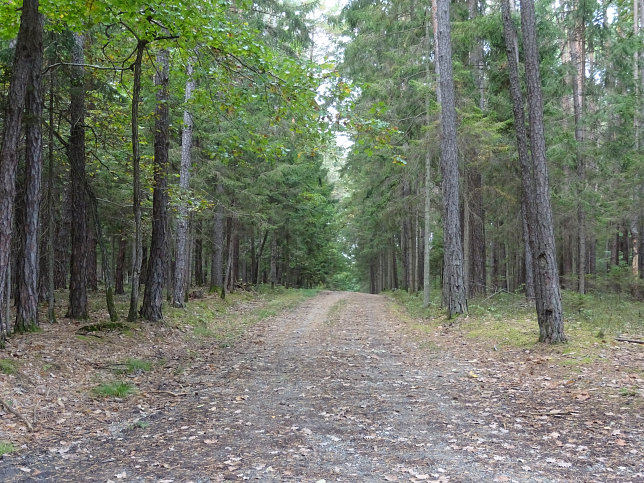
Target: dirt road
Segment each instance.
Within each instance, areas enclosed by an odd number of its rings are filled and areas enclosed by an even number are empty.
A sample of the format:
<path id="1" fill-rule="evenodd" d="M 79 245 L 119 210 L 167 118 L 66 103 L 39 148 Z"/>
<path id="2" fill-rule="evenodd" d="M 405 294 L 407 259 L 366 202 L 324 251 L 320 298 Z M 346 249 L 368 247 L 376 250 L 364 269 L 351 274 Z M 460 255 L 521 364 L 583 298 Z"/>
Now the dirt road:
<path id="1" fill-rule="evenodd" d="M 573 441 L 555 435 L 556 425 L 536 432 L 525 421 L 533 417 L 502 398 L 484 398 L 470 387 L 471 363 L 448 352 L 423 350 L 409 329 L 392 314 L 385 297 L 362 294 L 323 292 L 286 315 L 266 320 L 250 330 L 242 342 L 225 351 L 200 359 L 185 375 L 185 385 L 181 393 L 160 388 L 157 395 L 165 404 L 140 404 L 107 431 L 80 428 L 68 442 L 0 460 L 0 481 L 252 481 L 327 482 L 448 481 L 452 482 L 533 481 L 644 481 L 641 446 L 629 457 L 627 451 L 620 467 L 609 467 L 603 442 Z"/>

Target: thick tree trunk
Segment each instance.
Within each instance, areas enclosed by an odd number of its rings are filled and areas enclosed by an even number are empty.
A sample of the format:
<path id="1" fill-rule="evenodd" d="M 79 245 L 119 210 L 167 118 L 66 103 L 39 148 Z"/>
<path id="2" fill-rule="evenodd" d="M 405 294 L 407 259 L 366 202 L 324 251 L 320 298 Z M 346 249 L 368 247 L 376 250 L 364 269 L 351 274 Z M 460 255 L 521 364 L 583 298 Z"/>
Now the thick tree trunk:
<path id="1" fill-rule="evenodd" d="M 135 229 L 134 248 L 133 252 L 130 303 L 127 320 L 132 323 L 138 319 L 138 305 L 143 256 L 142 225 L 141 198 L 141 179 L 139 133 L 139 104 L 141 100 L 141 73 L 143 56 L 147 42 L 140 39 L 137 44 L 136 56 L 133 68 L 133 90 L 131 120 L 132 138 L 133 195 L 133 210 Z"/>
<path id="2" fill-rule="evenodd" d="M 157 105 L 155 111 L 154 160 L 154 187 L 153 194 L 152 231 L 150 251 L 143 304 L 141 310 L 141 318 L 154 322 L 162 320 L 163 289 L 165 284 L 168 240 L 167 230 L 168 226 L 168 176 L 169 154 L 169 59 L 168 51 L 164 49 L 157 56 L 157 73 L 155 77 L 155 85 L 159 89 L 157 93 Z"/>
<path id="3" fill-rule="evenodd" d="M 87 198 L 85 190 L 85 127 L 84 123 L 85 113 L 85 93 L 84 70 L 82 66 L 84 62 L 84 36 L 79 34 L 74 34 L 74 44 L 72 48 L 72 63 L 78 65 L 71 67 L 70 92 L 70 135 L 67 147 L 67 154 L 70 165 L 70 178 L 72 209 L 74 220 L 71 226 L 71 257 L 69 291 L 69 302 L 66 317 L 74 319 L 86 319 L 88 315 L 88 302 L 87 298 L 88 278 L 87 264 L 88 260 L 88 225 Z"/>
<path id="4" fill-rule="evenodd" d="M 449 0 L 437 0 L 438 45 L 437 49 L 440 68 L 441 116 L 441 169 L 443 181 L 444 227 L 444 265 L 443 298 L 450 318 L 458 314 L 467 313 L 467 303 L 463 275 L 463 253 L 461 243 L 461 230 L 459 200 L 459 172 L 457 148 L 455 98 L 452 70 L 452 59 L 450 17 L 450 9 Z"/>
<path id="5" fill-rule="evenodd" d="M 552 214 L 550 203 L 543 116 L 543 111 L 536 32 L 536 23 L 533 0 L 521 0 L 521 20 L 524 42 L 527 94 L 529 113 L 530 146 L 533 171 L 534 194 L 534 211 L 532 219 L 535 236 L 534 237 L 533 255 L 535 266 L 535 289 L 537 314 L 540 331 L 540 342 L 557 343 L 566 341 L 563 323 L 563 315 L 557 267 Z"/>
<path id="6" fill-rule="evenodd" d="M 23 113 L 25 107 L 28 87 L 33 89 L 36 82 L 40 82 L 40 73 L 42 61 L 42 42 L 43 20 L 38 10 L 39 4 L 38 0 L 24 0 L 21 13 L 21 21 L 16 46 L 3 124 L 2 143 L 0 150 L 0 308 L 5 300 L 6 284 L 1 282 L 6 281 L 10 262 L 14 216 L 14 206 L 16 191 L 16 179 L 18 164 L 18 153 Z M 3 326 L 9 328 L 8 319 Z M 31 143 L 37 142 L 32 136 Z M 2 333 L 0 339 L 7 334 Z"/>
<path id="7" fill-rule="evenodd" d="M 24 223 L 22 227 L 22 241 L 21 266 L 22 272 L 19 276 L 19 303 L 16 310 L 16 331 L 32 330 L 38 326 L 39 229 L 39 221 L 41 197 L 42 169 L 42 112 L 43 108 L 42 85 L 42 61 L 43 47 L 42 43 L 43 19 L 39 13 L 34 20 L 38 24 L 33 33 L 37 38 L 31 40 L 36 50 L 33 54 L 33 61 L 27 80 L 27 88 L 25 104 L 25 135 L 26 141 L 25 166 Z"/>
<path id="8" fill-rule="evenodd" d="M 174 278 L 174 288 L 172 300 L 172 305 L 176 307 L 183 307 L 185 298 L 187 266 L 189 262 L 187 257 L 188 247 L 187 243 L 188 237 L 188 203 L 183 199 L 179 202 L 177 219 L 176 252 Z M 187 196 L 190 182 L 191 156 L 193 125 L 193 119 L 187 105 L 191 98 L 195 85 L 192 63 L 189 62 L 187 68 L 187 77 L 184 100 L 186 104 L 184 111 L 183 120 L 180 176 L 179 185 L 182 197 Z"/>

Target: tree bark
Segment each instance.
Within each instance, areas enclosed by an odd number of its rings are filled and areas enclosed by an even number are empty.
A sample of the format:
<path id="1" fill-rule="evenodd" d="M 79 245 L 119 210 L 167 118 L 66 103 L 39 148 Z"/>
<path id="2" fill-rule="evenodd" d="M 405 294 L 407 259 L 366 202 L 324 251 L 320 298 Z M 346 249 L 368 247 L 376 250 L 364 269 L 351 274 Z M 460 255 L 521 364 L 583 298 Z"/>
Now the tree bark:
<path id="1" fill-rule="evenodd" d="M 570 40 L 571 62 L 573 66 L 573 106 L 575 125 L 576 157 L 577 161 L 577 196 L 578 254 L 577 267 L 578 293 L 586 293 L 585 281 L 586 269 L 586 216 L 583 198 L 585 191 L 585 162 L 583 150 L 584 134 L 582 123 L 582 117 L 584 110 L 585 49 L 585 39 L 584 18 L 583 15 L 579 26 L 575 26 Z M 577 8 L 584 8 L 583 5 Z"/>
<path id="2" fill-rule="evenodd" d="M 121 295 L 125 293 L 124 288 L 125 269 L 125 265 L 127 245 L 127 240 L 126 235 L 122 234 L 118 236 L 118 253 L 116 265 L 115 280 L 115 294 Z"/>
<path id="3" fill-rule="evenodd" d="M 21 13 L 21 19 L 14 57 L 3 125 L 2 144 L 0 151 L 0 308 L 5 300 L 7 274 L 9 270 L 14 218 L 14 204 L 16 193 L 16 180 L 18 164 L 18 153 L 23 113 L 25 106 L 28 86 L 34 87 L 34 82 L 40 81 L 33 76 L 40 76 L 42 60 L 42 42 L 43 20 L 38 10 L 39 4 L 38 0 L 24 0 Z M 9 323 L 8 319 L 4 325 L 8 331 Z M 32 143 L 37 141 L 32 138 Z"/>
<path id="4" fill-rule="evenodd" d="M 277 277 L 277 233 L 274 229 L 271 238 L 270 266 L 270 276 L 271 288 L 274 288 L 278 282 Z"/>
<path id="5" fill-rule="evenodd" d="M 174 276 L 174 287 L 172 305 L 176 307 L 183 307 L 185 298 L 187 265 L 189 261 L 187 257 L 188 248 L 187 244 L 188 234 L 188 202 L 182 199 L 179 204 L 178 208 L 176 241 L 177 245 L 176 262 Z M 186 107 L 184 108 L 182 138 L 181 162 L 179 186 L 182 198 L 187 195 L 190 181 L 191 157 L 193 126 L 193 119 L 187 104 L 190 100 L 195 86 L 192 63 L 189 62 L 187 68 L 187 77 L 184 100 Z"/>
<path id="6" fill-rule="evenodd" d="M 74 319 L 88 319 L 88 311 L 87 289 L 88 285 L 88 223 L 87 200 L 85 189 L 85 127 L 84 123 L 85 113 L 85 93 L 84 70 L 82 66 L 84 62 L 84 37 L 80 34 L 74 34 L 74 44 L 72 48 L 72 63 L 77 64 L 71 68 L 70 91 L 70 135 L 67 147 L 67 154 L 70 165 L 70 178 L 72 209 L 74 220 L 71 226 L 71 248 L 69 294 L 69 302 L 66 317 Z"/>
<path id="7" fill-rule="evenodd" d="M 15 330 L 20 331 L 34 330 L 38 325 L 38 299 L 39 255 L 39 221 L 41 198 L 42 168 L 42 120 L 43 102 L 42 91 L 43 19 L 41 15 L 36 13 L 34 21 L 38 24 L 33 33 L 36 38 L 30 40 L 34 45 L 33 59 L 27 80 L 27 87 L 25 103 L 25 135 L 26 141 L 25 166 L 24 223 L 22 227 L 22 249 L 20 266 L 23 272 L 19 276 L 19 303 L 16 309 L 16 323 Z"/>
<path id="8" fill-rule="evenodd" d="M 201 218 L 199 218 L 194 222 L 195 228 L 193 231 L 194 243 L 194 275 L 195 283 L 199 286 L 204 285 L 205 281 L 203 259 L 203 240 L 202 236 L 203 230 L 203 224 Z M 188 268 L 188 274 L 186 282 L 186 287 L 190 287 L 190 271 Z M 190 265 L 190 256 L 188 256 L 188 265 Z M 188 254 L 190 255 L 190 249 Z"/>
<path id="9" fill-rule="evenodd" d="M 527 158 L 527 135 L 519 133 L 520 127 L 524 122 L 518 75 L 518 55 L 515 41 L 516 37 L 511 22 L 509 4 L 509 0 L 503 0 L 502 4 L 513 105 L 518 144 L 520 161 L 522 166 L 522 182 L 524 191 L 528 196 L 526 206 L 530 207 L 528 215 L 531 247 L 533 256 L 535 283 L 535 300 L 540 333 L 539 341 L 547 343 L 565 342 L 566 338 L 563 328 L 563 317 L 556 259 L 552 213 L 550 205 L 543 120 L 543 104 L 542 100 L 536 34 L 536 24 L 533 0 L 525 0 L 521 1 L 521 20 L 524 43 L 527 92 L 528 101 L 531 156 L 531 165 Z"/>
<path id="10" fill-rule="evenodd" d="M 132 138 L 133 195 L 133 211 L 135 227 L 135 234 L 132 267 L 131 288 L 130 305 L 127 320 L 132 323 L 138 319 L 138 304 L 143 254 L 142 230 L 141 193 L 140 155 L 139 134 L 139 104 L 141 100 L 141 75 L 143 55 L 147 42 L 143 40 L 138 40 L 135 61 L 133 67 L 133 90 L 131 120 Z"/>
<path id="11" fill-rule="evenodd" d="M 441 116 L 441 169 L 443 180 L 444 234 L 444 265 L 443 298 L 450 318 L 458 314 L 468 313 L 463 276 L 463 253 L 461 243 L 461 230 L 459 200 L 459 172 L 457 148 L 455 97 L 452 69 L 452 59 L 450 17 L 450 9 L 449 0 L 437 0 L 438 45 L 437 49 L 440 68 Z"/>
<path id="12" fill-rule="evenodd" d="M 49 112 L 48 158 L 47 214 L 47 230 L 48 234 L 47 239 L 47 285 L 48 319 L 49 323 L 56 323 L 55 306 L 55 251 L 54 247 L 55 237 L 55 219 L 54 196 L 55 164 L 54 147 L 54 135 L 53 131 L 54 127 L 54 71 L 50 71 Z"/>
<path id="13" fill-rule="evenodd" d="M 521 202 L 522 234 L 523 235 L 524 255 L 525 283 L 525 295 L 527 300 L 534 301 L 535 297 L 534 280 L 534 265 L 530 246 L 528 222 L 527 214 L 528 210 L 525 194 L 523 194 Z"/>
<path id="14" fill-rule="evenodd" d="M 164 49 L 157 56 L 157 72 L 155 78 L 155 85 L 158 89 L 157 94 L 157 105 L 155 111 L 154 160 L 154 185 L 153 194 L 152 233 L 147 275 L 143 303 L 141 310 L 141 318 L 154 322 L 162 320 L 163 289 L 166 277 L 166 270 L 168 238 L 167 234 L 168 216 L 168 176 L 169 154 L 169 59 L 168 51 Z"/>
<path id="15" fill-rule="evenodd" d="M 211 277 L 210 290 L 215 291 L 222 288 L 223 282 L 223 265 L 224 243 L 224 216 L 222 200 L 218 200 L 217 206 L 215 209 L 213 224 L 212 250 L 211 271 Z M 223 186 L 219 183 L 215 189 L 220 196 L 223 192 Z"/>

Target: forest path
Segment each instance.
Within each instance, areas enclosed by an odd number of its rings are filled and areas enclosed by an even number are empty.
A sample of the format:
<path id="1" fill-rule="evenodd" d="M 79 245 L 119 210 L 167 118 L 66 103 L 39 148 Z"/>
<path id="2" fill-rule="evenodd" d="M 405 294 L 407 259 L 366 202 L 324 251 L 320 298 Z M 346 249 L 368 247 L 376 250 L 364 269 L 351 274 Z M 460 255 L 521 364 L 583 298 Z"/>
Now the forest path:
<path id="1" fill-rule="evenodd" d="M 185 375 L 182 393 L 160 388 L 157 397 L 166 397 L 164 406 L 133 408 L 129 422 L 110 426 L 110 432 L 95 435 L 78 427 L 80 438 L 60 450 L 55 448 L 0 462 L 0 481 L 276 481 L 302 482 L 473 481 L 639 481 L 636 467 L 606 473 L 587 445 L 578 460 L 565 459 L 552 430 L 530 431 L 526 423 L 508 427 L 505 422 L 514 420 L 522 408 L 497 398 L 484 397 L 471 386 L 472 363 L 450 351 L 438 351 L 420 347 L 418 338 L 392 310 L 385 296 L 325 291 L 290 312 L 261 322 L 233 347 L 198 360 Z"/>

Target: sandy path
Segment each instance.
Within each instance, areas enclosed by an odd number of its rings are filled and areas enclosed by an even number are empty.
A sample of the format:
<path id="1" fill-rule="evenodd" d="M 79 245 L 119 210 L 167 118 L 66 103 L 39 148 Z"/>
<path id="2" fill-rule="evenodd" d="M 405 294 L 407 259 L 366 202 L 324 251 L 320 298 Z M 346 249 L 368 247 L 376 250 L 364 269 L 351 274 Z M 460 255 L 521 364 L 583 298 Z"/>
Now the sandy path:
<path id="1" fill-rule="evenodd" d="M 71 451 L 27 456 L 18 463 L 0 464 L 0 480 L 15 481 L 260 481 L 325 482 L 446 481 L 594 481 L 591 468 L 580 468 L 548 456 L 542 447 L 496 424 L 487 408 L 468 402 L 468 395 L 454 384 L 471 370 L 467 361 L 452 360 L 444 353 L 419 350 L 408 330 L 390 313 L 385 297 L 364 294 L 325 292 L 299 306 L 295 311 L 263 322 L 251 330 L 240 344 L 193 367 L 186 377 L 185 396 L 169 397 L 172 404 L 155 411 L 139 411 L 136 425 L 114 427 L 110 437 L 86 435 Z"/>

